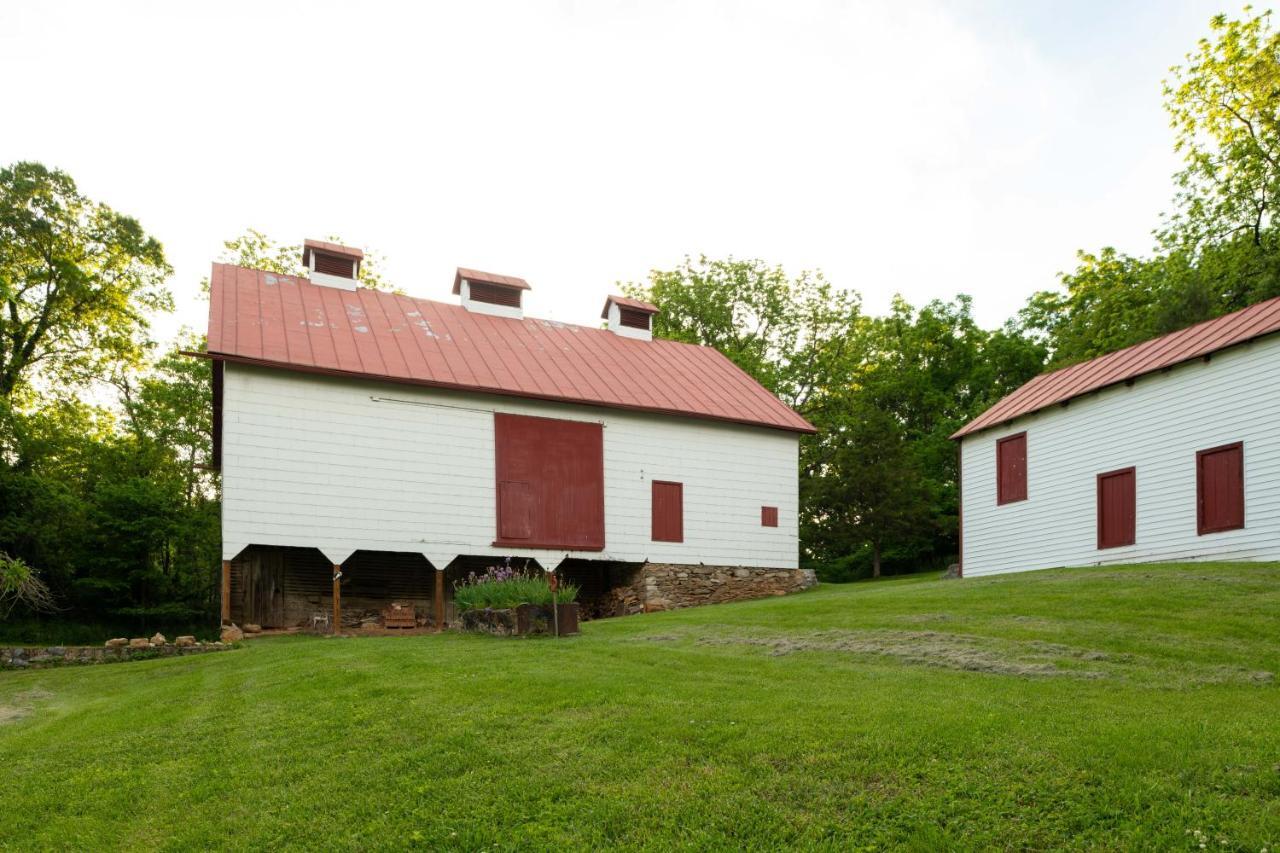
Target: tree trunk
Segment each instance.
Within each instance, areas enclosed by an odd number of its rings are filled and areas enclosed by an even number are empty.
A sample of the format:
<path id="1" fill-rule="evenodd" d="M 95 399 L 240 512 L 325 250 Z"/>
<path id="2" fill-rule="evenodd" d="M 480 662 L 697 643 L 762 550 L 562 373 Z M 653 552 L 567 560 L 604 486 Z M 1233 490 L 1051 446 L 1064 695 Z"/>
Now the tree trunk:
<path id="1" fill-rule="evenodd" d="M 881 578 L 881 547 L 879 541 L 873 541 L 873 578 Z"/>

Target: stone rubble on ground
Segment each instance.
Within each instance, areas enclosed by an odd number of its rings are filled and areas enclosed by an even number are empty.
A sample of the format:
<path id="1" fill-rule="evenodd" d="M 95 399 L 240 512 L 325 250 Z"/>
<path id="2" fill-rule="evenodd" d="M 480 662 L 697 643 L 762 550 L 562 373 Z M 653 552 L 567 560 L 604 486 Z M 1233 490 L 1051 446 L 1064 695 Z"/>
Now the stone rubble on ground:
<path id="1" fill-rule="evenodd" d="M 233 624 L 223 626 L 220 637 L 221 643 L 232 643 L 240 641 L 244 639 L 244 633 L 239 627 Z"/>
<path id="2" fill-rule="evenodd" d="M 0 669 L 40 668 L 59 665 L 78 664 L 91 664 L 153 658 L 158 655 L 163 656 L 183 655 L 224 650 L 232 647 L 221 643 L 201 643 L 192 636 L 183 636 L 173 643 L 154 644 L 145 638 L 115 638 L 107 641 L 101 646 L 0 647 Z"/>
<path id="3" fill-rule="evenodd" d="M 151 639 L 150 641 L 153 646 L 163 646 L 167 641 L 165 637 L 162 633 L 157 632 Z"/>

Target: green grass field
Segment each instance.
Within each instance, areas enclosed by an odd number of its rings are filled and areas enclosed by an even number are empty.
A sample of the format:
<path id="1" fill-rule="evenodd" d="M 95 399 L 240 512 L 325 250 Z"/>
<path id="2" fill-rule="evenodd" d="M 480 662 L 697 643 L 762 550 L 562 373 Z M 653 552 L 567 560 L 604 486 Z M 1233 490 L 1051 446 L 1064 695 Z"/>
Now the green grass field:
<path id="1" fill-rule="evenodd" d="M 1198 849 L 1258 851 L 1280 843 L 1280 679 L 1280 564 L 1199 564 L 1052 571 L 956 582 L 925 577 L 826 588 L 793 597 L 589 623 L 579 637 L 562 640 L 511 640 L 459 635 L 364 639 L 277 638 L 253 641 L 233 653 L 0 675 L 0 846 L 48 848 L 340 848 L 583 849 L 607 847 L 901 849 Z"/>

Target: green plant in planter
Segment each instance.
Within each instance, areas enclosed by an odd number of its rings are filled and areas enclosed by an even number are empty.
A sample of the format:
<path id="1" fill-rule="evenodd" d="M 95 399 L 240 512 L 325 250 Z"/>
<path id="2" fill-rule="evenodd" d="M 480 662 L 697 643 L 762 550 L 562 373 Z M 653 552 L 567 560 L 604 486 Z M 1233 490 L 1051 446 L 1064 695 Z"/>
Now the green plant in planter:
<path id="1" fill-rule="evenodd" d="M 512 569 L 509 558 L 503 565 L 490 567 L 483 573 L 471 572 L 465 579 L 454 584 L 454 603 L 459 612 L 477 609 L 508 609 L 524 604 L 548 606 L 552 603 L 553 596 L 548 579 L 545 573 L 523 569 Z M 579 590 L 575 584 L 561 583 L 554 595 L 556 604 L 565 604 L 575 602 Z"/>

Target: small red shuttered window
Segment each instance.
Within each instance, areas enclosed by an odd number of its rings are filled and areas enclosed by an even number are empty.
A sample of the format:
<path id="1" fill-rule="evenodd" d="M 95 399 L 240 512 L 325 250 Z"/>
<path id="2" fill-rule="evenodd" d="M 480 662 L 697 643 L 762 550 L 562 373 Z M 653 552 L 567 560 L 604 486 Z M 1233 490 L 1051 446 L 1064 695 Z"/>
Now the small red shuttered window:
<path id="1" fill-rule="evenodd" d="M 778 527 L 778 508 L 775 506 L 761 506 L 761 525 L 767 527 Z"/>
<path id="2" fill-rule="evenodd" d="M 1244 516 L 1243 443 L 1231 444 L 1197 452 L 1197 511 L 1198 535 L 1244 528 Z"/>
<path id="3" fill-rule="evenodd" d="M 1097 547 L 1101 549 L 1132 545 L 1136 539 L 1136 473 L 1133 467 L 1097 475 Z"/>
<path id="4" fill-rule="evenodd" d="M 1004 504 L 1027 499 L 1027 453 L 1026 432 L 1000 439 L 997 443 L 997 504 Z"/>
<path id="5" fill-rule="evenodd" d="M 652 524 L 651 537 L 653 541 L 683 542 L 683 487 L 681 483 L 655 480 L 652 484 Z"/>

